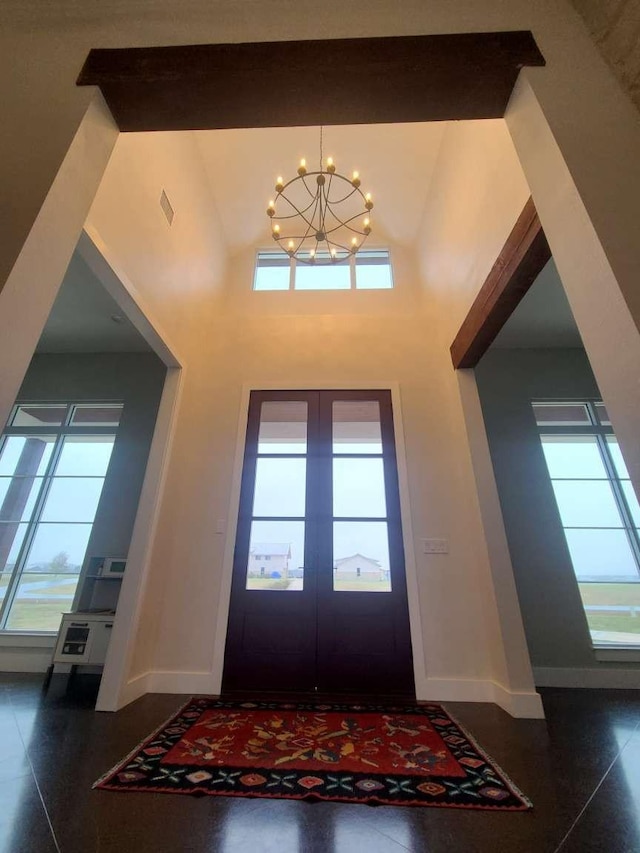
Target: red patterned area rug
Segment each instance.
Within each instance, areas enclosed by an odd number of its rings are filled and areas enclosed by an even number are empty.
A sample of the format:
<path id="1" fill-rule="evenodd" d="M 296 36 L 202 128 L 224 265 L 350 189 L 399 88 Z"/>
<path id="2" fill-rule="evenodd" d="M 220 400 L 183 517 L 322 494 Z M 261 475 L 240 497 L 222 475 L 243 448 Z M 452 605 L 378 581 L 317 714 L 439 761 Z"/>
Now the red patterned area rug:
<path id="1" fill-rule="evenodd" d="M 438 704 L 393 706 L 255 702 L 233 702 L 194 697 L 173 717 L 93 786 L 103 790 L 322 800 L 377 804 L 414 805 L 518 811 L 531 808 L 531 804 L 466 732 Z"/>

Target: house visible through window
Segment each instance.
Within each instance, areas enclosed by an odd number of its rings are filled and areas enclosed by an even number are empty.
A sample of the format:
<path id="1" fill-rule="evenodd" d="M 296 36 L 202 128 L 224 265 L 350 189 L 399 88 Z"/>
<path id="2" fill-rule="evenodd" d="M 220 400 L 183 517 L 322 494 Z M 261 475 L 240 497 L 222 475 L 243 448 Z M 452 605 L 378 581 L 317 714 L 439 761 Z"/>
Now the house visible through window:
<path id="1" fill-rule="evenodd" d="M 58 630 L 61 613 L 71 608 L 109 463 L 122 410 L 122 404 L 34 404 L 16 406 L 0 439 L 0 630 L 37 632 Z"/>
<path id="2" fill-rule="evenodd" d="M 261 291 L 292 290 L 338 290 L 361 289 L 389 289 L 393 287 L 393 282 L 390 258 L 388 250 L 373 249 L 360 251 L 346 262 L 332 263 L 329 254 L 318 253 L 314 264 L 306 264 L 289 257 L 280 251 L 257 252 L 254 282 L 254 290 Z"/>
<path id="3" fill-rule="evenodd" d="M 640 508 L 626 467 L 604 405 L 600 400 L 574 402 L 534 402 L 533 408 L 552 485 L 593 642 L 597 645 L 640 645 Z"/>

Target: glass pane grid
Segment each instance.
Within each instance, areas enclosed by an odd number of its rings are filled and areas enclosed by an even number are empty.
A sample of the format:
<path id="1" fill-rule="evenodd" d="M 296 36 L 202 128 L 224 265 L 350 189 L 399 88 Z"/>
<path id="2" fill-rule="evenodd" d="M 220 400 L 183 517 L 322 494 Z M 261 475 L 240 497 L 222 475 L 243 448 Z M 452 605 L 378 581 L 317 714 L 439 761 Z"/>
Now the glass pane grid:
<path id="1" fill-rule="evenodd" d="M 253 291 L 280 291 L 289 290 L 293 279 L 293 290 L 350 290 L 352 286 L 352 267 L 356 289 L 393 289 L 393 277 L 389 251 L 385 249 L 378 250 L 361 250 L 350 263 L 338 264 L 330 263 L 330 254 L 319 252 L 316 256 L 317 263 L 312 265 L 293 262 L 280 251 L 271 252 L 265 251 L 257 253 L 254 274 Z"/>
<path id="2" fill-rule="evenodd" d="M 338 592 L 392 592 L 390 565 L 387 522 L 383 520 L 359 520 L 335 520 L 333 524 L 333 591 Z"/>
<path id="3" fill-rule="evenodd" d="M 304 587 L 304 564 L 305 520 L 273 519 L 254 519 L 251 524 L 250 539 L 245 588 L 250 590 L 276 592 L 281 591 L 302 591 Z"/>
<path id="4" fill-rule="evenodd" d="M 593 643 L 601 646 L 640 646 L 640 579 L 638 558 L 640 554 L 640 507 L 617 441 L 612 432 L 604 404 L 587 402 L 587 408 L 593 423 L 588 431 L 581 429 L 578 436 L 564 432 L 555 435 L 547 429 L 541 429 L 541 440 L 569 551 Z"/>
<path id="5" fill-rule="evenodd" d="M 538 425 L 558 426 L 590 425 L 592 420 L 586 403 L 580 402 L 536 402 L 531 405 Z"/>
<path id="6" fill-rule="evenodd" d="M 68 405 L 42 404 L 25 404 L 17 406 L 9 424 L 14 427 L 32 427 L 53 426 L 60 426 L 64 423 L 68 410 Z"/>
<path id="7" fill-rule="evenodd" d="M 11 588 L 10 601 L 4 601 L 3 628 L 16 631 L 53 632 L 58 630 L 61 613 L 71 607 L 115 439 L 113 433 L 91 433 L 95 428 L 117 427 L 123 404 L 79 404 L 51 406 L 25 405 L 16 410 L 11 427 L 1 446 L 0 463 L 0 508 L 11 514 L 21 509 L 20 519 L 0 518 L 0 545 L 8 554 L 0 571 L 0 602 L 5 599 L 7 590 Z M 59 427 L 56 435 L 37 435 L 32 418 L 37 415 L 42 423 Z M 13 483 L 17 487 L 11 508 L 6 507 L 3 499 Z"/>

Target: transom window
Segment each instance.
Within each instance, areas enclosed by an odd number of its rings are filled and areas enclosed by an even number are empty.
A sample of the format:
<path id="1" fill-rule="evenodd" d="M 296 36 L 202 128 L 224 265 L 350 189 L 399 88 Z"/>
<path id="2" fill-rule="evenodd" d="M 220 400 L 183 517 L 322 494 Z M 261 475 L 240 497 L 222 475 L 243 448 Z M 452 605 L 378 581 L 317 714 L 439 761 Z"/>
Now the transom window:
<path id="1" fill-rule="evenodd" d="M 345 263 L 333 263 L 328 253 L 318 253 L 314 264 L 305 264 L 287 256 L 282 251 L 265 251 L 257 253 L 254 281 L 254 291 L 314 290 L 387 289 L 393 288 L 393 281 L 390 258 L 388 250 L 378 249 L 360 250 Z"/>
<path id="2" fill-rule="evenodd" d="M 601 401 L 589 400 L 576 402 L 536 402 L 532 404 L 552 485 L 593 642 L 597 645 L 640 645 L 640 507 L 605 407 Z"/>
<path id="3" fill-rule="evenodd" d="M 0 630 L 38 632 L 58 631 L 61 613 L 71 608 L 103 486 L 123 408 L 121 403 L 23 404 L 15 406 L 0 440 Z"/>

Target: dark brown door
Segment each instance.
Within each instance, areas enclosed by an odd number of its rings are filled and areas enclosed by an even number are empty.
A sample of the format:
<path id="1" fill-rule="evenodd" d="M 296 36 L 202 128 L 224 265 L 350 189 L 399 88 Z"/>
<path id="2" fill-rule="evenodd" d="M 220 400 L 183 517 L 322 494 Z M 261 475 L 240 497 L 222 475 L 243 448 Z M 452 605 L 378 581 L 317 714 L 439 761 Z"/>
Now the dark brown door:
<path id="1" fill-rule="evenodd" d="M 250 401 L 223 681 L 225 691 L 339 692 L 414 696 L 414 688 L 391 399 L 388 391 L 312 391 L 304 392 L 253 392 Z"/>

